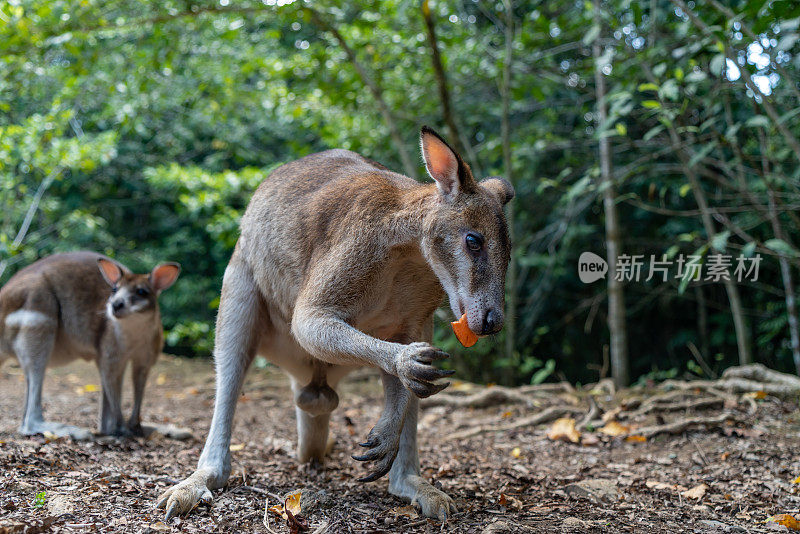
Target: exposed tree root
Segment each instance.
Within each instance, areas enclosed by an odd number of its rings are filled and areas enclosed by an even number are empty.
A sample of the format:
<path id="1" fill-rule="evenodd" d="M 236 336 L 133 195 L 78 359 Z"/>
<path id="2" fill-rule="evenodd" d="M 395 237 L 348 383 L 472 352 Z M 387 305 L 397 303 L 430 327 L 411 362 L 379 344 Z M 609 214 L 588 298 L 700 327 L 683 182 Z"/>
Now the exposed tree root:
<path id="1" fill-rule="evenodd" d="M 445 406 L 451 406 L 461 408 L 482 408 L 505 404 L 522 404 L 529 407 L 537 406 L 535 399 L 536 395 L 559 393 L 574 393 L 575 389 L 567 382 L 524 386 L 513 388 L 501 386 L 494 386 L 482 389 L 473 394 L 442 393 L 431 397 L 422 401 L 422 407 Z"/>
<path id="2" fill-rule="evenodd" d="M 624 419 L 634 419 L 650 413 L 654 411 L 665 412 L 670 412 L 688 410 L 693 410 L 723 407 L 726 399 L 718 397 L 704 397 L 697 399 L 689 399 L 675 402 L 663 403 L 648 401 L 642 404 L 640 408 L 631 412 L 620 412 L 617 418 Z"/>
<path id="3" fill-rule="evenodd" d="M 768 394 L 783 397 L 800 396 L 800 377 L 772 370 L 761 364 L 753 364 L 728 368 L 719 380 L 695 380 L 691 381 L 673 380 L 667 380 L 660 385 L 661 389 L 686 390 L 701 389 L 719 396 L 730 395 L 730 393 L 745 393 L 763 391 Z"/>
<path id="4" fill-rule="evenodd" d="M 441 394 L 436 395 L 422 401 L 423 407 L 444 406 L 449 406 L 461 408 L 483 408 L 497 405 L 508 404 L 523 404 L 530 407 L 535 406 L 533 397 L 516 389 L 498 386 L 494 386 L 469 395 Z"/>
<path id="5" fill-rule="evenodd" d="M 581 413 L 581 409 L 565 406 L 557 406 L 548 408 L 534 415 L 504 424 L 477 426 L 449 435 L 449 440 L 456 440 L 468 438 L 476 435 L 489 432 L 508 431 L 536 425 L 546 423 L 565 416 Z"/>
<path id="6" fill-rule="evenodd" d="M 732 367 L 726 370 L 722 375 L 722 379 L 736 378 L 740 378 L 752 380 L 759 382 L 767 382 L 785 386 L 800 391 L 800 377 L 793 375 L 779 372 L 768 368 L 761 364 L 752 364 L 750 365 Z"/>
<path id="7" fill-rule="evenodd" d="M 636 434 L 646 437 L 651 437 L 663 433 L 674 434 L 678 434 L 697 426 L 721 426 L 728 420 L 736 420 L 735 415 L 728 413 L 722 413 L 714 416 L 683 418 L 669 423 L 647 427 L 640 428 L 636 430 Z"/>

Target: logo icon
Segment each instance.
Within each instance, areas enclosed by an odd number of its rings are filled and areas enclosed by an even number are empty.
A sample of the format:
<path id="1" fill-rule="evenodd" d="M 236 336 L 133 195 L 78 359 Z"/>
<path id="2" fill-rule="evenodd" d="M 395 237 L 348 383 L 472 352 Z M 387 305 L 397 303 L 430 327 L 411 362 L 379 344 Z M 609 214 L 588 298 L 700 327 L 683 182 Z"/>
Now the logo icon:
<path id="1" fill-rule="evenodd" d="M 591 252 L 584 252 L 579 256 L 578 269 L 578 274 L 581 282 L 588 284 L 596 281 L 602 278 L 605 278 L 608 271 L 608 263 L 600 256 Z"/>

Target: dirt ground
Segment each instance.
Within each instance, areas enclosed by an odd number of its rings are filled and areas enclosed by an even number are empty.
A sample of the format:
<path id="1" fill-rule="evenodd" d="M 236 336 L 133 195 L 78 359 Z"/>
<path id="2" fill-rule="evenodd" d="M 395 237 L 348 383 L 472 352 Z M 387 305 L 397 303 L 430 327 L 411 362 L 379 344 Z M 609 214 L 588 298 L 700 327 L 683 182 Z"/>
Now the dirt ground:
<path id="1" fill-rule="evenodd" d="M 734 408 L 737 420 L 674 435 L 660 434 L 643 442 L 584 430 L 583 445 L 547 439 L 550 423 L 461 437 L 457 434 L 488 425 L 513 424 L 550 406 L 577 405 L 575 395 L 552 392 L 526 403 L 493 404 L 487 408 L 426 407 L 420 417 L 420 451 L 424 475 L 454 498 L 460 510 L 444 524 L 417 516 L 413 509 L 388 493 L 386 479 L 364 485 L 356 481 L 368 468 L 350 458 L 381 412 L 381 392 L 378 377 L 364 372 L 347 381 L 340 392 L 341 402 L 331 421 L 337 444 L 323 471 L 298 466 L 294 458 L 295 422 L 287 381 L 273 368 L 251 370 L 238 408 L 233 439 L 233 473 L 227 486 L 214 494 L 213 505 L 197 507 L 189 516 L 163 523 L 163 513 L 152 508 L 156 498 L 168 486 L 193 472 L 210 422 L 213 397 L 213 369 L 210 362 L 163 357 L 152 373 L 144 408 L 145 420 L 191 427 L 195 438 L 179 442 L 159 435 L 148 439 L 100 439 L 90 442 L 20 437 L 15 431 L 22 414 L 24 380 L 19 368 L 7 363 L 0 371 L 0 532 L 267 532 L 263 522 L 265 503 L 279 504 L 266 493 L 282 495 L 299 489 L 303 496 L 302 516 L 312 532 L 686 532 L 760 532 L 789 529 L 766 519 L 777 514 L 800 512 L 800 484 L 792 483 L 800 474 L 800 414 L 796 403 L 767 396 Z M 90 364 L 78 363 L 49 371 L 45 392 L 45 415 L 50 420 L 91 427 L 95 425 L 100 394 L 96 369 Z M 269 526 L 276 533 L 290 532 L 285 521 L 271 515 Z M 453 391 L 476 389 L 457 383 Z"/>

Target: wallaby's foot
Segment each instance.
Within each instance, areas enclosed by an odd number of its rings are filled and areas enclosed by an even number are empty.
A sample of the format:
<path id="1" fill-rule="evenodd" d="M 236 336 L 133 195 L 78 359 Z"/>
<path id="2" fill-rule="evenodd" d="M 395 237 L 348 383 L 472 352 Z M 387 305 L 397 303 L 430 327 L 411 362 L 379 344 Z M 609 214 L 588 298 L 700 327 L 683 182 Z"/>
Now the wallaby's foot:
<path id="1" fill-rule="evenodd" d="M 456 371 L 450 370 L 442 370 L 433 366 L 434 361 L 446 359 L 450 355 L 424 342 L 416 342 L 408 345 L 398 354 L 396 368 L 398 377 L 403 385 L 418 397 L 425 398 L 432 396 L 447 387 L 449 383 L 438 384 L 433 381 L 451 375 Z"/>
<path id="2" fill-rule="evenodd" d="M 194 472 L 191 476 L 181 482 L 166 490 L 159 498 L 155 507 L 166 510 L 165 520 L 168 521 L 173 517 L 179 515 L 183 515 L 189 512 L 200 503 L 210 504 L 212 500 L 212 494 L 206 483 L 206 475 L 203 471 L 199 470 Z"/>
<path id="3" fill-rule="evenodd" d="M 358 479 L 359 482 L 370 482 L 380 478 L 389 472 L 398 452 L 403 423 L 403 419 L 385 410 L 376 424 L 369 433 L 365 442 L 358 445 L 369 449 L 361 456 L 353 455 L 353 459 L 360 461 L 376 461 L 375 470 L 366 476 Z"/>
<path id="4" fill-rule="evenodd" d="M 139 424 L 138 427 L 131 427 L 132 432 L 137 436 L 148 438 L 154 433 L 158 433 L 167 438 L 182 441 L 193 438 L 194 436 L 190 429 L 183 427 L 177 427 L 173 425 L 154 423 L 146 423 L 142 424 Z"/>
<path id="5" fill-rule="evenodd" d="M 20 427 L 19 432 L 23 435 L 30 436 L 40 434 L 52 434 L 58 437 L 70 438 L 76 441 L 85 441 L 93 439 L 94 435 L 91 430 L 84 428 L 58 423 L 42 421 Z"/>
<path id="6" fill-rule="evenodd" d="M 426 517 L 437 519 L 441 521 L 445 521 L 450 513 L 456 513 L 457 509 L 453 499 L 418 475 L 409 475 L 402 478 L 395 483 L 390 483 L 389 492 L 394 495 L 411 501 L 412 505 L 417 505 L 421 510 L 422 514 Z"/>

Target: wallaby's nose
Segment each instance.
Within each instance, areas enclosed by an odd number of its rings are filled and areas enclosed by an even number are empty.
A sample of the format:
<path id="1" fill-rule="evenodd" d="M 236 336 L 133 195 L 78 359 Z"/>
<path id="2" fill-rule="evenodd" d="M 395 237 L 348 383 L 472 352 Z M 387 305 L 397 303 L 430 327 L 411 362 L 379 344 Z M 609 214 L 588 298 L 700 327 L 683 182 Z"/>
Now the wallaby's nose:
<path id="1" fill-rule="evenodd" d="M 112 303 L 112 308 L 113 312 L 117 312 L 121 310 L 124 306 L 124 302 L 118 300 L 113 302 Z"/>
<path id="2" fill-rule="evenodd" d="M 503 325 L 503 316 L 502 311 L 491 309 L 486 313 L 481 334 L 483 335 L 494 334 L 501 330 Z"/>

